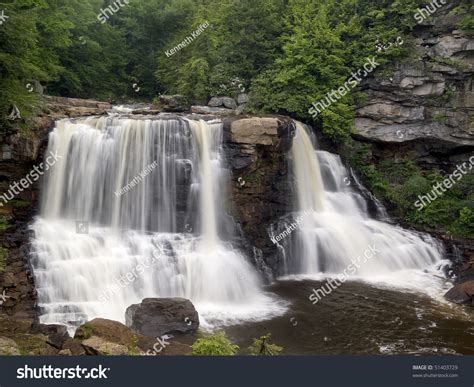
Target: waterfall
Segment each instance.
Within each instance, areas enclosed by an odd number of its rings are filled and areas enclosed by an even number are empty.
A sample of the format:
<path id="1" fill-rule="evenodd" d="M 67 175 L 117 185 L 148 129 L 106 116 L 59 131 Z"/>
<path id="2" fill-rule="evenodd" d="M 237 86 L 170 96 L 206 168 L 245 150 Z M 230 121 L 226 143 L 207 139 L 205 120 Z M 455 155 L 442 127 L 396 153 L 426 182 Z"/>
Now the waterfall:
<path id="1" fill-rule="evenodd" d="M 61 158 L 48 172 L 43 183 L 40 215 L 31 227 L 34 232 L 32 262 L 41 313 L 40 322 L 65 324 L 72 330 L 85 321 L 98 317 L 122 321 L 127 307 L 147 297 L 186 297 L 195 304 L 204 326 L 223 324 L 241 319 L 263 319 L 282 312 L 285 308 L 262 290 L 259 277 L 244 255 L 230 241 L 233 237 L 217 230 L 231 230 L 225 223 L 229 221 L 222 207 L 222 191 L 228 175 L 222 159 L 222 123 L 218 121 L 207 122 L 173 118 L 143 120 L 114 117 L 108 117 L 58 121 L 49 138 L 48 151 L 56 150 Z"/>
<path id="2" fill-rule="evenodd" d="M 426 235 L 407 230 L 369 217 L 365 199 L 352 188 L 348 172 L 337 155 L 327 152 L 315 149 L 316 140 L 310 129 L 295 121 L 296 129 L 290 154 L 295 190 L 295 212 L 292 219 L 298 219 L 298 228 L 278 244 L 283 250 L 283 274 L 288 275 L 336 276 L 340 274 L 368 251 L 376 250 L 373 259 L 360 259 L 365 262 L 358 265 L 353 277 L 372 282 L 386 282 L 396 286 L 426 288 L 431 290 L 434 286 L 427 276 L 421 276 L 425 270 L 439 270 L 444 261 L 442 259 L 443 249 L 434 239 Z M 284 228 L 288 228 L 288 221 L 276 230 L 270 230 L 273 237 Z"/>
<path id="3" fill-rule="evenodd" d="M 203 228 L 202 233 L 206 248 L 215 251 L 216 247 L 216 236 L 217 234 L 216 219 L 215 199 L 219 196 L 214 193 L 214 188 L 218 189 L 218 181 L 214 178 L 216 174 L 212 172 L 214 161 L 214 168 L 219 167 L 219 162 L 216 158 L 215 148 L 216 148 L 218 136 L 221 132 L 215 130 L 209 133 L 209 128 L 203 120 L 198 121 L 189 121 L 199 147 L 201 158 L 200 179 L 202 186 L 202 190 L 200 203 L 202 224 Z M 215 154 L 211 158 L 211 152 Z"/>

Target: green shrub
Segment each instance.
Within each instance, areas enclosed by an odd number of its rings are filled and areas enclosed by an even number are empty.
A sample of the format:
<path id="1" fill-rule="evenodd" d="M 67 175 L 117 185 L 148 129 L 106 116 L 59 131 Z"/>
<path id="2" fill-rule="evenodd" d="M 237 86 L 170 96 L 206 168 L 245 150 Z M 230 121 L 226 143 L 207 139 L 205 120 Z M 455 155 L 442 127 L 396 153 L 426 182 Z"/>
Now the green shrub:
<path id="1" fill-rule="evenodd" d="M 283 348 L 275 344 L 270 344 L 271 335 L 270 333 L 257 339 L 254 339 L 253 344 L 249 348 L 250 354 L 257 356 L 275 356 L 280 354 Z"/>
<path id="2" fill-rule="evenodd" d="M 225 332 L 221 331 L 212 335 L 205 337 L 200 338 L 193 343 L 192 348 L 192 355 L 207 356 L 224 356 L 235 355 L 239 349 L 239 346 L 234 344 L 226 338 Z"/>
<path id="3" fill-rule="evenodd" d="M 403 160 L 376 160 L 373 156 L 371 144 L 362 145 L 353 143 L 344 148 L 344 152 L 350 164 L 357 172 L 365 184 L 383 203 L 389 207 L 393 215 L 414 226 L 423 226 L 450 233 L 455 236 L 470 237 L 474 235 L 474 223 L 473 219 L 474 203 L 474 175 L 466 174 L 449 189 L 419 211 L 415 205 L 419 195 L 425 195 L 431 191 L 436 183 L 444 181 L 449 174 L 438 170 L 425 171 L 414 163 L 410 155 Z"/>

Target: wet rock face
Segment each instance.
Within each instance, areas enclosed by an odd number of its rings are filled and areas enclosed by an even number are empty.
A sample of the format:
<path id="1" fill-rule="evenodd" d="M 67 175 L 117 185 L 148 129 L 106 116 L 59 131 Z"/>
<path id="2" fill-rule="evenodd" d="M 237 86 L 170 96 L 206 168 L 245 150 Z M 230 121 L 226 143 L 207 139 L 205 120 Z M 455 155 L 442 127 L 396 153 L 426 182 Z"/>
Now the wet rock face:
<path id="1" fill-rule="evenodd" d="M 274 116 L 270 117 L 256 117 L 228 118 L 224 120 L 224 150 L 232 175 L 228 190 L 230 194 L 231 212 L 241 231 L 241 240 L 248 255 L 256 266 L 267 279 L 271 279 L 271 272 L 276 272 L 279 265 L 275 246 L 269 238 L 268 227 L 291 209 L 292 188 L 288 176 L 286 154 L 292 145 L 293 122 L 287 117 Z"/>
<path id="2" fill-rule="evenodd" d="M 456 285 L 445 294 L 445 298 L 452 302 L 460 304 L 466 304 L 464 305 L 474 306 L 474 280 L 470 280 L 472 281 L 467 281 L 460 284 Z"/>
<path id="3" fill-rule="evenodd" d="M 0 238 L 0 313 L 23 318 L 34 318 L 36 314 L 36 292 L 34 284 L 33 273 L 29 263 L 29 243 L 30 233 L 28 229 L 28 223 L 35 214 L 38 193 L 38 181 L 33 184 L 12 199 L 5 203 L 0 199 Z M 31 170 L 33 163 L 25 161 L 10 161 L 0 161 L 0 194 L 5 195 L 10 189 L 10 185 L 19 181 Z"/>
<path id="4" fill-rule="evenodd" d="M 390 73 L 375 72 L 374 77 L 366 79 L 363 84 L 368 97 L 365 103 L 358 107 L 355 123 L 355 138 L 387 144 L 398 144 L 413 141 L 424 141 L 429 151 L 436 152 L 441 148 L 447 153 L 454 153 L 465 147 L 474 147 L 474 122 L 471 117 L 474 106 L 474 40 L 455 28 L 460 16 L 448 15 L 450 6 L 439 10 L 432 20 L 416 27 L 411 34 L 415 37 L 415 51 L 413 56 L 394 66 Z"/>
<path id="5" fill-rule="evenodd" d="M 134 304 L 127 308 L 126 313 L 126 325 L 137 332 L 144 335 L 152 337 L 160 337 L 166 334 L 195 332 L 199 326 L 199 316 L 193 305 L 189 300 L 181 298 L 148 298 L 143 300 L 140 304 Z"/>

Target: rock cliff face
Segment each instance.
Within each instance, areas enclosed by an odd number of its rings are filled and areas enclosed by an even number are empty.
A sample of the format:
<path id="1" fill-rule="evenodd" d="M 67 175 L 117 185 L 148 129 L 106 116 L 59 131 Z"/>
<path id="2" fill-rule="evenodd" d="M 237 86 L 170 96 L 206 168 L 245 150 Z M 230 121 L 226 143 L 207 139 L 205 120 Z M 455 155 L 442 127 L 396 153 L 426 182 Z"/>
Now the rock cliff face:
<path id="1" fill-rule="evenodd" d="M 363 89 L 368 95 L 368 100 L 358 108 L 354 131 L 354 137 L 360 140 L 374 142 L 380 145 L 379 149 L 395 144 L 400 146 L 399 151 L 403 152 L 404 147 L 417 149 L 417 159 L 439 164 L 442 156 L 459 158 L 459 154 L 466 154 L 474 150 L 474 41 L 457 28 L 460 15 L 454 16 L 449 14 L 452 7 L 448 5 L 438 10 L 436 15 L 415 27 L 412 33 L 415 47 L 411 57 L 401 63 L 394 64 L 393 68 L 378 73 L 363 84 Z"/>
<path id="2" fill-rule="evenodd" d="M 413 29 L 411 36 L 414 40 L 414 49 L 409 58 L 379 71 L 362 83 L 362 89 L 369 97 L 358 106 L 353 135 L 357 146 L 371 145 L 367 163 L 376 167 L 385 160 L 390 160 L 394 165 L 409 160 L 414 162 L 425 172 L 435 169 L 450 173 L 460 164 L 469 160 L 474 151 L 474 40 L 458 28 L 460 15 L 451 15 L 454 4 L 448 4 Z M 443 230 L 432 231 L 447 243 L 449 253 L 454 261 L 459 278 L 472 278 L 474 263 L 474 244 L 472 240 L 456 239 L 446 235 Z"/>
<path id="3" fill-rule="evenodd" d="M 269 238 L 268 227 L 274 222 L 291 210 L 292 188 L 287 175 L 286 153 L 291 147 L 293 124 L 289 117 L 240 117 L 228 118 L 224 120 L 224 146 L 226 157 L 229 161 L 233 177 L 230 191 L 232 195 L 233 215 L 242 228 L 242 235 L 247 245 L 247 252 L 254 260 L 256 265 L 267 277 L 271 276 L 269 268 L 275 268 L 277 264 L 276 259 L 276 248 Z"/>

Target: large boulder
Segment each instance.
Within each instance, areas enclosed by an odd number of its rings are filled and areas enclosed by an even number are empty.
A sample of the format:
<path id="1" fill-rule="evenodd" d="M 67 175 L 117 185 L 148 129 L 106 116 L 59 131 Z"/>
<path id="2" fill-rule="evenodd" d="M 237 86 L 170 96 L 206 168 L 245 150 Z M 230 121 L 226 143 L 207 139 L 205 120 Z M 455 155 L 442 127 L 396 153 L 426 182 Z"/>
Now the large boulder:
<path id="1" fill-rule="evenodd" d="M 189 105 L 185 97 L 181 95 L 160 95 L 158 98 L 158 102 L 155 107 L 160 110 L 170 112 L 184 112 L 189 110 Z"/>
<path id="2" fill-rule="evenodd" d="M 229 109 L 237 109 L 237 105 L 236 100 L 230 97 L 212 97 L 208 104 L 209 107 L 223 107 Z"/>
<path id="3" fill-rule="evenodd" d="M 127 348 L 129 354 L 136 354 L 139 352 L 138 343 L 139 339 L 137 334 L 121 323 L 116 321 L 99 318 L 97 318 L 80 326 L 76 331 L 74 339 L 79 340 L 87 353 L 90 354 L 98 354 L 103 349 L 111 349 L 118 350 L 118 348 L 108 344 L 107 343 L 120 345 Z M 148 346 L 144 345 L 147 349 L 154 343 L 150 342 Z M 93 341 L 86 341 L 91 338 L 95 338 Z"/>
<path id="4" fill-rule="evenodd" d="M 138 332 L 144 335 L 154 337 L 159 337 L 169 333 L 188 333 L 196 331 L 199 326 L 199 316 L 193 305 L 189 300 L 181 298 L 146 298 L 139 304 L 134 304 L 127 308 L 126 313 L 126 325 Z"/>
<path id="5" fill-rule="evenodd" d="M 210 107 L 219 107 L 223 106 L 223 97 L 213 97 L 209 100 L 208 105 Z"/>
<path id="6" fill-rule="evenodd" d="M 474 280 L 472 280 L 456 285 L 445 294 L 445 298 L 455 303 L 460 304 L 464 304 L 474 306 Z"/>
<path id="7" fill-rule="evenodd" d="M 249 101 L 249 95 L 245 93 L 242 93 L 237 96 L 237 101 L 238 105 L 242 105 L 248 103 Z"/>

